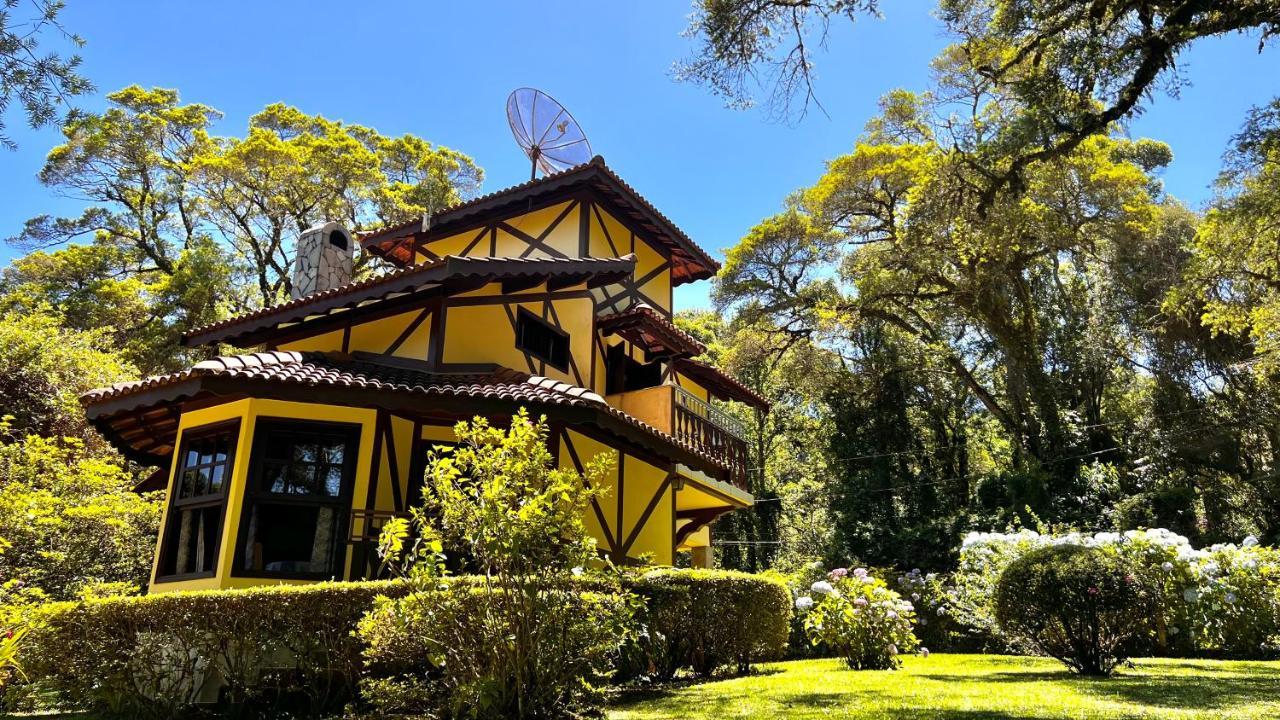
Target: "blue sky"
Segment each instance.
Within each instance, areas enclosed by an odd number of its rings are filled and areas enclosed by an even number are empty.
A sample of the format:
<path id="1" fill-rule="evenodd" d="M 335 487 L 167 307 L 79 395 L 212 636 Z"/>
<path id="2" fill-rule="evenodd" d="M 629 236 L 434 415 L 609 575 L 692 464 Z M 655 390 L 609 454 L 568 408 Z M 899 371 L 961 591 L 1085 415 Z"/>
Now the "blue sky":
<path id="1" fill-rule="evenodd" d="M 133 2 L 125 0 L 72 0 L 63 17 L 68 27 L 86 37 L 84 73 L 100 88 L 83 106 L 100 109 L 102 94 L 133 83 L 180 89 L 184 100 L 212 105 L 225 113 L 217 132 L 242 134 L 248 117 L 270 102 L 284 101 L 309 112 L 371 126 L 386 134 L 412 133 L 470 154 L 487 171 L 486 192 L 527 179 L 527 163 L 509 136 L 503 108 L 506 95 L 517 86 L 539 86 L 563 102 L 584 126 L 596 152 L 696 240 L 717 255 L 737 241 L 757 220 L 775 211 L 787 193 L 816 179 L 826 160 L 849 149 L 883 93 L 897 87 L 920 89 L 928 83 L 928 62 L 946 41 L 927 1 L 909 0 L 885 4 L 885 18 L 836 27 L 818 63 L 820 97 L 830 117 L 815 113 L 794 126 L 770 122 L 760 110 L 732 111 L 701 88 L 670 81 L 667 69 L 691 47 L 680 35 L 690 6 L 683 0 L 612 2 L 556 0 L 514 3 L 438 2 Z M 1132 123 L 1131 133 L 1171 143 L 1176 160 L 1165 176 L 1168 190 L 1198 208 L 1207 198 L 1222 152 L 1249 107 L 1280 95 L 1280 47 L 1258 54 L 1256 37 L 1235 36 L 1203 43 L 1183 58 L 1182 69 L 1190 83 L 1177 98 L 1159 97 L 1150 111 Z M 31 132 L 10 112 L 9 133 L 21 146 L 17 152 L 0 151 L 0 238 L 15 234 L 27 217 L 42 213 L 77 213 L 81 204 L 43 188 L 34 180 L 45 154 L 61 138 L 54 128 Z M 678 308 L 706 304 L 707 282 L 678 289 Z M 0 247 L 0 262 L 13 256 L 12 249 Z"/>

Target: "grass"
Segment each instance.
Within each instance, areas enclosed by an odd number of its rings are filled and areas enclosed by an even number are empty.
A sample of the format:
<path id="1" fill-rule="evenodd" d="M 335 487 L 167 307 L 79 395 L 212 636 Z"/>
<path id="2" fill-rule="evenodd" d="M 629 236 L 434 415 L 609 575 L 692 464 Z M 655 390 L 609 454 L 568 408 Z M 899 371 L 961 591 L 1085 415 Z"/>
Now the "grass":
<path id="1" fill-rule="evenodd" d="M 1160 659 L 1138 660 L 1132 668 L 1121 668 L 1112 679 L 1091 679 L 1072 675 L 1051 659 L 983 655 L 933 654 L 930 658 L 910 657 L 899 671 L 849 671 L 840 660 L 806 660 L 763 665 L 756 675 L 673 688 L 631 692 L 618 697 L 609 709 L 608 720 L 705 719 L 749 718 L 753 720 L 827 718 L 951 720 L 1174 718 L 1223 720 L 1280 717 L 1280 662 L 1251 662 Z"/>

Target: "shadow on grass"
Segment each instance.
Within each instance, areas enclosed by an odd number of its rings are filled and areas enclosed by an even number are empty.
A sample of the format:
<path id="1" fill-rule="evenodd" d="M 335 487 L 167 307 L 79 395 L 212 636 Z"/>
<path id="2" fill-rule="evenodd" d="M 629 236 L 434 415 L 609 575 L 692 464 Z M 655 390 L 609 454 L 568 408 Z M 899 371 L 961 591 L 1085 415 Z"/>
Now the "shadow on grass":
<path id="1" fill-rule="evenodd" d="M 685 677 L 658 683 L 617 687 L 612 691 L 611 707 L 622 708 L 668 697 L 672 692 L 691 686 L 713 685 L 717 683 L 746 678 L 765 677 L 785 673 L 784 669 L 772 667 L 754 668 L 749 673 L 730 675 L 717 675 L 709 678 Z"/>
<path id="2" fill-rule="evenodd" d="M 1275 700 L 1280 696 L 1280 671 L 1262 666 L 1238 666 L 1225 670 L 1210 669 L 1194 663 L 1164 663 L 1126 670 L 1122 669 L 1114 676 L 1107 678 L 1081 676 L 1065 671 L 996 672 L 972 675 L 922 673 L 921 677 L 943 682 L 970 683 L 1016 683 L 1045 682 L 1071 688 L 1089 695 L 1141 705 L 1203 711 L 1228 708 Z M 1185 674 L 1160 674 L 1170 670 L 1182 670 Z"/>

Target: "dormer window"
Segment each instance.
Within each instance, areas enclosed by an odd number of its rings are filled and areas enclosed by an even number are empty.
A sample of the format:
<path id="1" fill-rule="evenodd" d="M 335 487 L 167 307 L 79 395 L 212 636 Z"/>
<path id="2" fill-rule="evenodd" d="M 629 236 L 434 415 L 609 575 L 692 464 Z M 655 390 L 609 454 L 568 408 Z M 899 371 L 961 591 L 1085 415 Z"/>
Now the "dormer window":
<path id="1" fill-rule="evenodd" d="M 516 347 L 558 369 L 567 373 L 569 360 L 569 335 L 538 317 L 524 308 L 520 308 L 517 318 L 516 333 Z"/>

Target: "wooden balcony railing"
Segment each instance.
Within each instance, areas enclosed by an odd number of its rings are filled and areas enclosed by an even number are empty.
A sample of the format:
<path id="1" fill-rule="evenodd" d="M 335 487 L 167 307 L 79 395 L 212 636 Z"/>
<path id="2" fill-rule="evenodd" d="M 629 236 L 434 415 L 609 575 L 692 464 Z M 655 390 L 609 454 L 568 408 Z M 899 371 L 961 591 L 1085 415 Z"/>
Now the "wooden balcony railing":
<path id="1" fill-rule="evenodd" d="M 743 489 L 748 489 L 746 474 L 747 462 L 746 428 L 735 418 L 678 386 L 663 385 L 610 396 L 607 402 L 692 445 L 729 468 L 731 484 Z"/>

